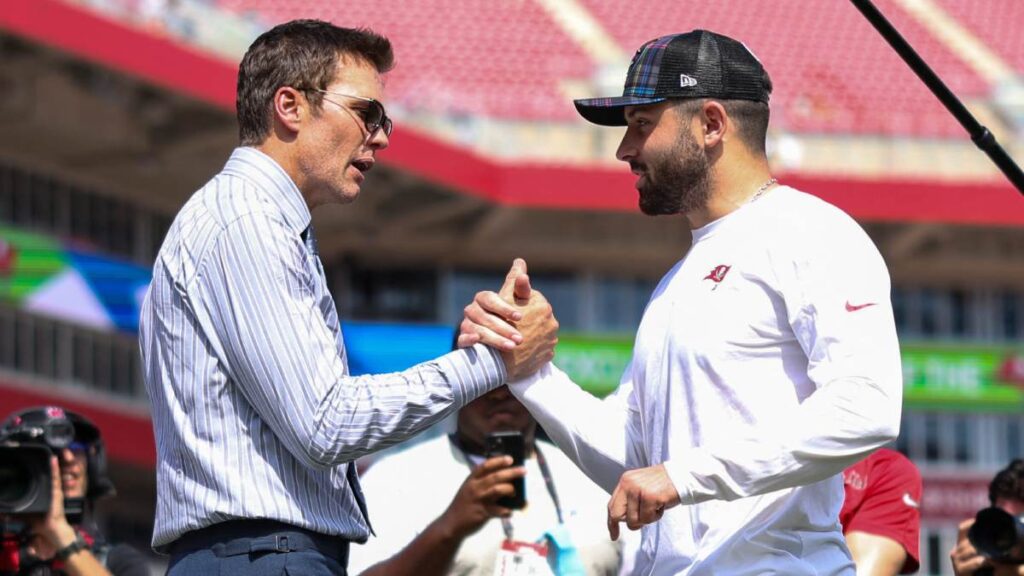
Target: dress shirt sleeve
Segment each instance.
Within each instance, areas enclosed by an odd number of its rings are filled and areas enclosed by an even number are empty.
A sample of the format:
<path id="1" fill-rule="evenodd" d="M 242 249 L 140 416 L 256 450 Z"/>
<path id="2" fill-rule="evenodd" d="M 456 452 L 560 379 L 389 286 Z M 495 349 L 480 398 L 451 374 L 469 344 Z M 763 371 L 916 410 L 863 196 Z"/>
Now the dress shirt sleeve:
<path id="1" fill-rule="evenodd" d="M 297 234 L 273 216 L 257 211 L 227 224 L 199 265 L 194 281 L 183 289 L 203 332 L 214 335 L 202 344 L 210 345 L 227 373 L 256 412 L 294 456 L 311 467 L 328 467 L 343 463 L 411 437 L 483 393 L 502 384 L 507 374 L 499 354 L 482 346 L 450 353 L 398 373 L 348 377 L 342 351 L 319 306 L 316 288 L 322 280 Z"/>
<path id="2" fill-rule="evenodd" d="M 609 493 L 613 492 L 626 466 L 641 459 L 639 424 L 639 412 L 636 407 L 634 392 L 629 377 L 631 369 L 627 368 L 619 391 L 602 401 L 580 388 L 563 372 L 550 362 L 534 375 L 510 384 L 509 389 L 524 404 L 556 445 L 592 480 Z"/>
<path id="3" fill-rule="evenodd" d="M 902 401 L 902 375 L 899 349 L 890 297 L 890 282 L 885 264 L 869 237 L 850 219 L 823 223 L 831 228 L 790 235 L 791 241 L 766 248 L 789 323 L 808 360 L 807 374 L 814 388 L 791 413 L 778 414 L 770 426 L 760 426 L 755 437 L 714 438 L 699 447 L 677 450 L 665 466 L 684 504 L 717 499 L 731 500 L 820 481 L 837 474 L 898 435 Z"/>

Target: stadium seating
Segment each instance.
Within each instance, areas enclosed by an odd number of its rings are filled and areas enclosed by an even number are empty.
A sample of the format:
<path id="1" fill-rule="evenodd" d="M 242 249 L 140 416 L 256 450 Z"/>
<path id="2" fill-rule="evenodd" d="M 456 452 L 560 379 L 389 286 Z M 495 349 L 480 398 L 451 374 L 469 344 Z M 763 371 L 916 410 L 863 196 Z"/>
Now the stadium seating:
<path id="1" fill-rule="evenodd" d="M 775 125 L 791 132 L 944 138 L 964 135 L 959 126 L 850 3 L 831 0 L 775 0 L 771 2 L 653 0 L 629 5 L 629 18 L 622 18 L 622 4 L 616 0 L 581 0 L 628 55 L 644 41 L 660 34 L 705 27 L 743 39 L 763 60 L 775 79 Z M 390 98 L 408 109 L 526 120 L 572 120 L 573 112 L 557 83 L 562 79 L 586 80 L 594 76 L 595 64 L 534 1 L 438 0 L 410 3 L 388 0 L 365 5 L 362 9 L 314 0 L 218 0 L 222 7 L 239 12 L 256 12 L 270 24 L 296 17 L 320 17 L 341 24 L 370 26 L 392 37 L 399 55 L 399 65 L 390 79 Z M 958 95 L 967 99 L 987 96 L 989 86 L 948 48 L 891 0 L 876 3 Z M 1005 24 L 997 43 L 1024 65 L 1020 36 L 1012 29 L 1013 15 L 1024 11 L 1014 0 L 990 2 L 978 22 L 1006 13 Z M 943 4 L 970 22 L 965 0 L 943 0 Z"/>
<path id="2" fill-rule="evenodd" d="M 629 18 L 622 18 L 622 4 L 615 0 L 582 0 L 623 47 L 631 52 L 643 42 L 658 35 L 700 28 L 711 29 L 743 40 L 763 60 L 775 83 L 773 123 L 790 131 L 805 133 L 842 133 L 941 137 L 961 135 L 963 131 L 850 3 L 831 0 L 777 0 L 755 3 L 738 0 L 718 0 L 714 2 L 655 0 L 631 5 Z M 890 0 L 875 2 L 956 93 L 978 96 L 986 92 L 985 82 Z"/>
<path id="3" fill-rule="evenodd" d="M 1024 35 L 1021 30 L 1024 25 L 1024 4 L 1018 0 L 939 0 L 938 4 L 981 39 L 1019 73 L 1024 74 Z"/>
<path id="4" fill-rule="evenodd" d="M 349 26 L 367 26 L 392 38 L 397 54 L 397 66 L 388 79 L 389 100 L 408 109 L 424 109 L 446 113 L 532 120 L 572 119 L 575 113 L 568 99 L 559 92 L 558 81 L 565 78 L 586 78 L 591 74 L 593 65 L 581 49 L 531 0 L 427 0 L 423 1 L 381 0 L 359 4 L 350 4 L 312 0 L 219 0 L 220 6 L 239 12 L 256 12 L 270 25 L 294 18 L 318 18 Z"/>

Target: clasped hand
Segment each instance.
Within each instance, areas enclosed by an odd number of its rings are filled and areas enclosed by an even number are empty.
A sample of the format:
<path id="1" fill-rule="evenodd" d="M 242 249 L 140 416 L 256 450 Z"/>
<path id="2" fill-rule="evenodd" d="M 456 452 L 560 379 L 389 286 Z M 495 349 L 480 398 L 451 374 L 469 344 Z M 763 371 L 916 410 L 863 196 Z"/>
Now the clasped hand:
<path id="1" fill-rule="evenodd" d="M 553 358 L 559 325 L 555 317 L 551 306 L 540 291 L 531 288 L 525 260 L 516 258 L 499 292 L 485 291 L 478 292 L 473 301 L 464 310 L 465 316 L 460 328 L 458 347 L 467 347 L 479 342 L 500 350 L 506 367 L 509 381 L 514 381 L 533 374 Z"/>

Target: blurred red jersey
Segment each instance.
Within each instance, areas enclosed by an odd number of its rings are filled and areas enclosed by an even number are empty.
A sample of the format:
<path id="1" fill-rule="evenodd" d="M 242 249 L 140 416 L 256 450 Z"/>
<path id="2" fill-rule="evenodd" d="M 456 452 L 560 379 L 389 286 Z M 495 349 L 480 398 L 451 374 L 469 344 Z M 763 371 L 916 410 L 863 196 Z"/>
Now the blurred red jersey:
<path id="1" fill-rule="evenodd" d="M 840 514 L 844 534 L 856 531 L 890 538 L 903 546 L 908 556 L 900 574 L 914 573 L 919 567 L 920 504 L 922 493 L 922 478 L 915 465 L 899 452 L 889 449 L 879 449 L 864 460 L 844 470 L 845 501 Z"/>

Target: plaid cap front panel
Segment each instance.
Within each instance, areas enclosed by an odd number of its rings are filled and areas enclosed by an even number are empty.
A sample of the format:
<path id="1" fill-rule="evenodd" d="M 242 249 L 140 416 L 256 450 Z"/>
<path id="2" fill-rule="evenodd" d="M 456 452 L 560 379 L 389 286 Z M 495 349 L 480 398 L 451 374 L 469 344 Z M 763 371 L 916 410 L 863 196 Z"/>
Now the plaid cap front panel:
<path id="1" fill-rule="evenodd" d="M 669 44 L 678 35 L 669 35 L 652 40 L 639 49 L 634 57 L 629 69 L 624 89 L 623 96 L 651 97 L 655 95 L 660 68 L 661 61 Z"/>

